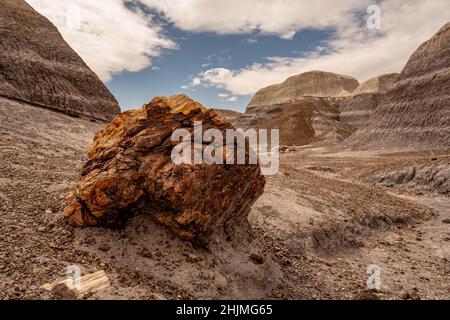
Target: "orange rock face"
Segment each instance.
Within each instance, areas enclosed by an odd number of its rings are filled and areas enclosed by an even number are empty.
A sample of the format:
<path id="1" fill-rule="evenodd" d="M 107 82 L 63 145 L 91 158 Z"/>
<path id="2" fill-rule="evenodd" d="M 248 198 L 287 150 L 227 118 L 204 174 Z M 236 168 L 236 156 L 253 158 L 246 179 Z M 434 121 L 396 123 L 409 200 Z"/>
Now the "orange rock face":
<path id="1" fill-rule="evenodd" d="M 118 116 L 103 130 L 97 134 L 89 150 L 89 159 L 83 169 L 80 181 L 74 192 L 67 197 L 68 205 L 64 214 L 71 224 L 78 226 L 104 225 L 113 224 L 138 212 L 145 212 L 156 222 L 166 226 L 180 238 L 204 244 L 208 242 L 212 235 L 223 231 L 226 226 L 246 219 L 252 205 L 263 192 L 265 181 L 259 165 L 201 164 L 175 164 L 171 158 L 172 151 L 177 142 L 172 140 L 172 133 L 179 128 L 194 132 L 194 122 L 202 122 L 204 130 L 215 128 L 225 133 L 226 129 L 234 129 L 227 121 L 185 96 L 177 96 L 156 98 L 140 110 L 126 112 Z"/>

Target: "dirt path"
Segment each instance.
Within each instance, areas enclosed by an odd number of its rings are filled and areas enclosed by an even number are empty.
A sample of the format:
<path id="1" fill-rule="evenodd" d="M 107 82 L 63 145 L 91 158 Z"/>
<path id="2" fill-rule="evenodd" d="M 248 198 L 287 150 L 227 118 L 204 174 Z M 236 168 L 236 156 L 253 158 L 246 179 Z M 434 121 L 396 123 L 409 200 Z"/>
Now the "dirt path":
<path id="1" fill-rule="evenodd" d="M 355 154 L 341 158 L 331 154 L 318 156 L 301 153 L 284 155 L 282 175 L 269 182 L 269 189 L 257 205 L 261 206 L 252 216 L 256 225 L 267 221 L 267 217 L 274 219 L 273 225 L 279 226 L 302 210 L 300 225 L 294 232 L 296 241 L 303 242 L 302 256 L 308 257 L 306 263 L 299 263 L 288 271 L 294 274 L 308 274 L 309 281 L 316 284 L 308 292 L 296 292 L 309 298 L 329 298 L 350 299 L 365 295 L 368 277 L 367 270 L 369 266 L 376 266 L 381 271 L 381 289 L 373 297 L 384 299 L 403 299 L 409 293 L 414 297 L 425 299 L 450 299 L 450 226 L 447 222 L 450 217 L 450 199 L 440 194 L 443 188 L 436 188 L 436 192 L 430 192 L 430 186 L 407 183 L 394 186 L 381 186 L 362 181 L 360 173 L 379 167 L 397 169 L 411 163 L 436 162 L 435 154 L 395 154 L 391 155 Z M 265 206 L 270 203 L 271 208 L 282 207 L 277 217 Z M 292 247 L 292 237 L 288 235 L 287 243 L 286 248 Z M 333 215 L 331 221 L 322 215 L 328 212 Z M 441 155 L 442 161 L 448 164 L 448 155 Z M 311 237 L 316 240 L 316 244 L 303 245 L 311 241 Z M 389 218 L 403 216 L 400 222 Z M 292 205 L 297 206 L 291 215 L 289 211 Z M 305 211 L 311 220 L 308 227 Z M 355 213 L 361 219 L 351 220 Z M 366 217 L 377 218 L 369 223 Z M 279 192 L 283 188 L 292 185 L 290 189 Z M 294 225 L 292 220 L 283 227 Z M 320 206 L 313 212 L 318 201 Z M 323 205 L 322 200 L 326 200 L 327 207 Z M 291 184 L 281 180 L 292 180 Z M 262 214 L 264 218 L 254 218 Z M 289 194 L 292 189 L 297 192 Z M 319 222 L 320 228 L 315 227 Z"/>

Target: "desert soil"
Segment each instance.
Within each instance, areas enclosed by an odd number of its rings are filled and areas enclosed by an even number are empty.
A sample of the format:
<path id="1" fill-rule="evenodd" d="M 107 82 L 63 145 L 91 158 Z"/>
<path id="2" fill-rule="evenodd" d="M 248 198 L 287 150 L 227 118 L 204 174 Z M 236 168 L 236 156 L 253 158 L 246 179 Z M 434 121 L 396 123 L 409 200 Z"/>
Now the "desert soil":
<path id="1" fill-rule="evenodd" d="M 84 273 L 105 270 L 111 284 L 109 288 L 87 295 L 82 299 L 206 299 L 211 298 L 234 299 L 240 298 L 269 299 L 352 299 L 364 298 L 399 299 L 409 297 L 427 299 L 450 299 L 450 204 L 447 173 L 450 166 L 450 151 L 422 152 L 344 152 L 334 146 L 297 148 L 282 154 L 280 173 L 268 179 L 264 195 L 256 203 L 249 217 L 251 232 L 244 225 L 234 239 L 216 244 L 208 249 L 196 247 L 178 239 L 143 215 L 136 216 L 125 225 L 115 229 L 95 228 L 74 229 L 61 218 L 65 204 L 64 197 L 75 185 L 86 157 L 86 150 L 94 135 L 104 124 L 69 117 L 63 114 L 0 98 L 0 299 L 64 299 L 59 292 L 49 292 L 40 288 L 43 284 L 63 278 L 69 265 L 78 264 Z M 381 272 L 381 288 L 375 292 L 367 292 L 368 265 L 377 265 Z"/>

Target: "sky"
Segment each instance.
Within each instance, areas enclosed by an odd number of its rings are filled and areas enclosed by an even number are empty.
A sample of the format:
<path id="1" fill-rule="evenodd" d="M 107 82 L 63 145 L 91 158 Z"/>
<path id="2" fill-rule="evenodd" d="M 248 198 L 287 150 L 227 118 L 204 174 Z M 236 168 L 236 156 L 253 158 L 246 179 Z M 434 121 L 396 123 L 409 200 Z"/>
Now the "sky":
<path id="1" fill-rule="evenodd" d="M 254 94 L 263 87 L 282 82 L 290 76 L 313 70 L 321 70 L 352 76 L 361 82 L 385 73 L 400 72 L 415 49 L 450 21 L 450 1 L 446 0 L 332 0 L 226 0 L 25 0 L 56 25 L 65 39 L 114 94 L 123 110 L 139 108 L 156 96 L 184 93 L 210 108 L 225 108 L 242 112 Z"/>

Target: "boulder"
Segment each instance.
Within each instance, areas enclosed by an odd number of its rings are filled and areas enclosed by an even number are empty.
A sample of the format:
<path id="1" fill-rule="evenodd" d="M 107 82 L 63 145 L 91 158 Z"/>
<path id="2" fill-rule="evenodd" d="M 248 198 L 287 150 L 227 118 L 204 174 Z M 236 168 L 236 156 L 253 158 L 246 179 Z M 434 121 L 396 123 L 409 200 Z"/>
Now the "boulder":
<path id="1" fill-rule="evenodd" d="M 68 205 L 63 214 L 71 224 L 77 226 L 114 225 L 138 212 L 148 214 L 154 221 L 167 227 L 180 238 L 202 244 L 207 244 L 213 236 L 221 234 L 234 225 L 246 220 L 252 205 L 263 192 L 265 181 L 258 164 L 251 165 L 215 164 L 176 164 L 171 160 L 172 149 L 179 143 L 171 138 L 176 129 L 185 129 L 192 133 L 196 122 L 202 122 L 204 130 L 214 128 L 220 130 L 224 136 L 227 129 L 233 129 L 232 125 L 223 118 L 183 95 L 168 97 L 157 97 L 140 110 L 126 112 L 118 116 L 104 129 L 97 133 L 88 153 L 88 161 L 83 168 L 80 180 L 75 190 L 67 197 Z M 227 148 L 222 148 L 225 159 Z"/>

